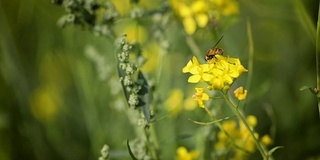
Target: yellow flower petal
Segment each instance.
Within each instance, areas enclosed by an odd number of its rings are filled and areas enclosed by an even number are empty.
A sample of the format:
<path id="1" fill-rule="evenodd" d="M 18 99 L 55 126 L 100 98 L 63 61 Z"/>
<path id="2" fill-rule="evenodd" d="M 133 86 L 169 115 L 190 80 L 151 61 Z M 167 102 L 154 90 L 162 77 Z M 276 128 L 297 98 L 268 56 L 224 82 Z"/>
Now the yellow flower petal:
<path id="1" fill-rule="evenodd" d="M 199 66 L 200 65 L 197 58 L 194 56 L 193 55 L 192 60 L 193 64 Z"/>
<path id="2" fill-rule="evenodd" d="M 196 15 L 195 18 L 199 27 L 202 28 L 204 28 L 208 23 L 209 19 L 208 15 L 203 13 L 200 13 Z"/>
<path id="3" fill-rule="evenodd" d="M 193 13 L 206 12 L 207 12 L 207 6 L 204 1 L 196 0 L 198 1 L 194 1 L 191 6 L 191 9 Z"/>
<path id="4" fill-rule="evenodd" d="M 202 79 L 207 82 L 209 82 L 214 76 L 211 74 L 205 73 L 202 75 Z"/>
<path id="5" fill-rule="evenodd" d="M 189 77 L 188 82 L 191 83 L 198 83 L 200 81 L 201 77 L 200 75 L 193 75 Z"/>
<path id="6" fill-rule="evenodd" d="M 182 72 L 185 73 L 190 72 L 190 68 L 192 65 L 193 64 L 191 60 L 189 60 L 189 61 L 185 67 L 183 68 Z"/>
<path id="7" fill-rule="evenodd" d="M 187 33 L 187 34 L 191 35 L 195 33 L 196 29 L 196 24 L 195 20 L 191 17 L 185 17 L 183 20 L 183 24 L 184 28 Z"/>
<path id="8" fill-rule="evenodd" d="M 202 100 L 206 100 L 205 101 L 209 100 L 209 95 L 207 93 L 203 93 L 202 98 Z"/>
<path id="9" fill-rule="evenodd" d="M 181 17 L 185 18 L 186 17 L 190 17 L 192 14 L 192 12 L 191 8 L 190 8 L 186 5 L 182 3 L 181 3 L 179 7 L 179 13 Z"/>

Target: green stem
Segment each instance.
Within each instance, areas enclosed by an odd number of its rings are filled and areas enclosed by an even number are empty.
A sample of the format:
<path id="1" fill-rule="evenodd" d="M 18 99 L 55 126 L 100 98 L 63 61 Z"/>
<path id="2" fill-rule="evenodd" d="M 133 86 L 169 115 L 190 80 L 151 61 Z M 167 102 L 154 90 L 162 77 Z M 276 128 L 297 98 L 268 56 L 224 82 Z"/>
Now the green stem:
<path id="1" fill-rule="evenodd" d="M 317 92 L 318 92 L 320 91 L 320 47 L 319 49 L 320 45 L 320 3 L 319 1 L 318 14 L 317 28 L 316 39 L 316 62 L 317 78 Z M 320 99 L 318 96 L 317 98 L 318 102 L 318 106 L 319 116 L 320 118 Z M 318 93 L 316 93 L 318 94 L 320 93 Z"/>
<path id="2" fill-rule="evenodd" d="M 151 155 L 152 159 L 159 159 L 157 152 L 158 154 L 158 143 L 155 135 L 155 131 L 153 125 L 150 125 L 150 128 L 146 127 L 144 129 L 145 136 L 147 141 L 147 147 L 149 151 L 149 152 Z M 151 139 L 152 137 L 153 141 Z"/>
<path id="3" fill-rule="evenodd" d="M 247 80 L 246 85 L 247 90 L 250 90 L 251 84 L 253 73 L 253 64 L 254 48 L 253 39 L 251 25 L 249 18 L 247 21 L 247 31 L 249 47 L 249 55 L 248 66 L 248 70 L 251 72 L 248 72 L 248 76 Z"/>
<path id="4" fill-rule="evenodd" d="M 197 57 L 202 57 L 200 56 L 204 57 L 206 55 L 202 54 L 202 53 L 200 49 L 196 43 L 193 37 L 191 36 L 187 36 L 186 38 L 186 42 L 190 48 L 193 54 Z"/>
<path id="5" fill-rule="evenodd" d="M 210 110 L 208 110 L 210 109 L 205 106 L 204 108 L 207 113 L 216 123 L 215 123 L 222 132 L 226 135 L 235 147 L 247 153 L 250 153 L 247 150 L 236 144 L 234 138 L 225 130 L 224 129 L 221 124 L 221 121 L 214 115 L 213 114 Z"/>
<path id="6" fill-rule="evenodd" d="M 159 144 L 158 142 L 155 128 L 153 124 L 150 124 L 150 133 L 153 139 L 152 143 L 153 145 L 152 144 L 153 148 L 152 153 L 154 157 L 154 158 L 159 159 L 158 151 L 159 149 Z"/>
<path id="7" fill-rule="evenodd" d="M 256 136 L 255 137 L 253 129 L 250 126 L 245 117 L 237 107 L 237 106 L 234 105 L 231 101 L 228 95 L 227 94 L 223 94 L 225 99 L 227 103 L 235 114 L 236 114 L 241 121 L 245 126 L 249 132 L 252 138 L 254 139 L 255 143 L 259 150 L 264 160 L 268 160 L 267 150 L 266 152 L 265 150 L 261 144 L 258 140 Z"/>

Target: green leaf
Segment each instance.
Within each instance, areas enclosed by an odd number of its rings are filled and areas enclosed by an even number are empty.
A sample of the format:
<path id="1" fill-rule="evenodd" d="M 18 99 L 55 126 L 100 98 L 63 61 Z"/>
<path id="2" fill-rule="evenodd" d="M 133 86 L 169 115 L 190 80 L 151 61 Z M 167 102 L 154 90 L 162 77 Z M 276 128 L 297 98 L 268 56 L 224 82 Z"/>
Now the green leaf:
<path id="1" fill-rule="evenodd" d="M 231 118 L 236 116 L 237 115 L 233 115 L 235 116 L 227 117 L 220 119 L 208 122 L 201 122 L 190 119 L 189 120 L 197 124 L 202 125 L 208 125 L 221 122 L 222 121 L 227 120 Z"/>
<path id="2" fill-rule="evenodd" d="M 268 152 L 269 157 L 270 156 L 275 152 L 275 151 L 279 149 L 284 148 L 283 146 L 278 146 L 273 148 Z"/>
<path id="3" fill-rule="evenodd" d="M 302 86 L 300 89 L 300 91 L 309 90 L 310 92 L 318 97 L 319 97 L 319 96 L 318 92 L 317 94 L 314 88 L 306 86 Z"/>
<path id="4" fill-rule="evenodd" d="M 294 8 L 297 16 L 297 19 L 302 23 L 300 23 L 304 28 L 307 34 L 306 34 L 310 39 L 312 43 L 315 43 L 316 35 L 316 30 L 315 26 L 313 22 L 314 21 L 308 13 L 308 11 L 306 7 L 304 6 L 303 1 L 297 0 L 295 0 L 293 4 L 294 4 Z"/>
<path id="5" fill-rule="evenodd" d="M 141 87 L 140 91 L 138 92 L 139 102 L 138 106 L 141 107 L 142 110 L 146 120 L 149 124 L 151 118 L 150 109 L 150 95 L 149 86 L 146 79 L 141 71 L 138 72 L 138 77 L 137 82 Z"/>
<path id="6" fill-rule="evenodd" d="M 121 83 L 125 96 L 127 103 L 128 103 L 130 93 L 127 91 L 124 85 L 124 83 L 122 80 Z M 125 77 L 126 74 L 125 73 L 122 69 L 119 68 L 119 66 L 117 67 L 118 69 L 118 73 L 119 77 Z"/>
<path id="7" fill-rule="evenodd" d="M 129 140 L 127 140 L 127 146 L 129 153 L 129 154 L 132 159 L 133 160 L 138 160 L 134 155 L 131 149 L 129 144 Z"/>

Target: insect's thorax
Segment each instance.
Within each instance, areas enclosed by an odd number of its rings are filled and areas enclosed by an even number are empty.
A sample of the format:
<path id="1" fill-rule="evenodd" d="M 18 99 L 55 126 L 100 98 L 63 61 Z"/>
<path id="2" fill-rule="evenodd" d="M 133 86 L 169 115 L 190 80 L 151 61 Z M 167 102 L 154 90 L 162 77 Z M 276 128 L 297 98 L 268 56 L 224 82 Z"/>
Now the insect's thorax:
<path id="1" fill-rule="evenodd" d="M 207 61 L 215 57 L 215 55 L 216 55 L 220 54 L 219 55 L 223 54 L 223 49 L 221 48 L 212 48 L 208 50 L 206 54 L 205 60 Z"/>

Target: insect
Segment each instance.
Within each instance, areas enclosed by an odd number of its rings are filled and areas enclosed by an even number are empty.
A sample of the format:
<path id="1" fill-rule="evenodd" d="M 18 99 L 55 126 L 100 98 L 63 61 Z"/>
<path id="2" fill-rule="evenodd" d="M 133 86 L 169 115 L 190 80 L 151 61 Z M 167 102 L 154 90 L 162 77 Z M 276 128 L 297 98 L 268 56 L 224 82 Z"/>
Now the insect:
<path id="1" fill-rule="evenodd" d="M 215 55 L 222 55 L 224 50 L 221 48 L 215 48 L 221 40 L 223 37 L 224 36 L 222 36 L 213 47 L 209 49 L 206 53 L 205 60 L 208 61 L 215 57 Z"/>

